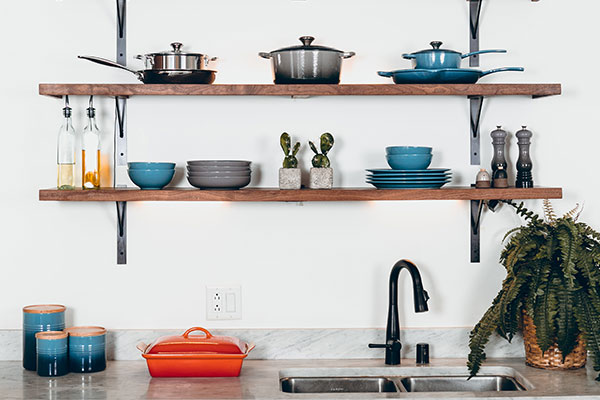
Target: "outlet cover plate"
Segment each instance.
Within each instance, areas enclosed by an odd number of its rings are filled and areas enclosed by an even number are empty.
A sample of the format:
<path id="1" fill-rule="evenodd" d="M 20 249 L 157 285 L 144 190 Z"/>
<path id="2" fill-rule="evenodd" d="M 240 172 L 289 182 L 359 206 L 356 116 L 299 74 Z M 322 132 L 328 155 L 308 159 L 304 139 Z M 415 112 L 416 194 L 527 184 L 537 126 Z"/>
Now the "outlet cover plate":
<path id="1" fill-rule="evenodd" d="M 237 285 L 221 286 L 211 285 L 206 287 L 206 320 L 237 320 L 242 319 L 241 300 L 241 286 Z"/>

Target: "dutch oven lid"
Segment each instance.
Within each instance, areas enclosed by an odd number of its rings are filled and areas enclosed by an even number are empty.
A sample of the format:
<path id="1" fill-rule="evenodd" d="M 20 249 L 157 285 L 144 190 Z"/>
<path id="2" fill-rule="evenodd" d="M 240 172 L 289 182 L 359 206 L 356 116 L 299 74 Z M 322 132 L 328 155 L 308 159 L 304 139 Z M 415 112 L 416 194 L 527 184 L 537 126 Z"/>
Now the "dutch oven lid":
<path id="1" fill-rule="evenodd" d="M 144 55 L 150 57 L 154 56 L 173 55 L 181 55 L 198 56 L 202 56 L 205 54 L 199 53 L 190 53 L 182 52 L 180 48 L 184 45 L 183 44 L 179 42 L 174 42 L 170 44 L 172 46 L 173 50 L 166 51 L 146 54 Z"/>
<path id="2" fill-rule="evenodd" d="M 341 53 L 343 53 L 343 51 L 329 47 L 317 45 L 310 44 L 316 39 L 311 36 L 303 36 L 298 39 L 302 42 L 302 45 L 287 47 L 272 51 L 271 53 L 290 51 L 301 50 L 314 50 L 331 51 Z"/>
<path id="3" fill-rule="evenodd" d="M 427 49 L 421 50 L 410 54 L 422 54 L 434 52 L 443 52 L 448 53 L 463 54 L 457 51 L 446 49 L 441 49 L 440 47 L 443 43 L 440 41 L 433 41 L 429 43 L 432 47 L 432 49 Z"/>
<path id="4" fill-rule="evenodd" d="M 158 354 L 173 353 L 180 354 L 184 353 L 193 354 L 204 354 L 208 353 L 215 354 L 244 354 L 247 350 L 248 345 L 237 338 L 225 336 L 214 336 L 206 329 L 199 327 L 194 327 L 189 329 L 181 335 L 177 336 L 167 336 L 161 337 L 146 348 L 145 354 Z M 200 331 L 206 335 L 189 335 L 195 331 Z"/>

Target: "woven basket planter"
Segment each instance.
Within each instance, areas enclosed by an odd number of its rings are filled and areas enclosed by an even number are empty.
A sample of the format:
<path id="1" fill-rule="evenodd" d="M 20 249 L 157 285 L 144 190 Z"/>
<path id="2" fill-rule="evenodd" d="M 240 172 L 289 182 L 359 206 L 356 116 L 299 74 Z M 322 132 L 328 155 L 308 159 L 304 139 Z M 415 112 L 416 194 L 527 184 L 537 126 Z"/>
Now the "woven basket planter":
<path id="1" fill-rule="evenodd" d="M 560 351 L 556 343 L 551 346 L 544 354 L 537 343 L 536 328 L 533 320 L 523 310 L 523 324 L 522 328 L 526 357 L 526 364 L 533 367 L 545 369 L 565 370 L 572 369 L 577 369 L 585 366 L 587 356 L 585 346 L 582 335 L 578 336 L 576 346 L 570 354 L 565 357 L 564 362 Z"/>

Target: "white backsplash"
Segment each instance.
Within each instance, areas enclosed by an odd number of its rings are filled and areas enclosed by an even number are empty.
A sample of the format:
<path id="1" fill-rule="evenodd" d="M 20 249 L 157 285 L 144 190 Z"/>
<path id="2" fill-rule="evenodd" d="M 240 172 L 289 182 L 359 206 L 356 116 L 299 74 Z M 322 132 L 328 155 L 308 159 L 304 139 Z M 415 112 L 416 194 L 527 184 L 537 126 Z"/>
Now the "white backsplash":
<path id="1" fill-rule="evenodd" d="M 231 329 L 210 331 L 215 335 L 235 336 L 245 341 L 255 343 L 256 347 L 248 356 L 252 359 L 343 359 L 384 358 L 383 349 L 368 349 L 368 343 L 385 343 L 385 329 L 370 329 Z M 415 358 L 414 350 L 417 343 L 429 343 L 431 358 L 465 358 L 468 353 L 468 338 L 469 328 L 442 328 L 438 329 L 406 329 L 401 331 L 403 358 Z M 150 343 L 161 336 L 182 334 L 184 330 L 109 330 L 107 340 L 107 359 L 112 360 L 137 360 L 141 358 L 136 346 L 140 342 Z M 522 337 L 515 337 L 511 345 L 494 334 L 486 348 L 487 357 L 502 358 L 524 357 Z M 0 360 L 20 360 L 22 349 L 21 330 L 0 330 Z"/>

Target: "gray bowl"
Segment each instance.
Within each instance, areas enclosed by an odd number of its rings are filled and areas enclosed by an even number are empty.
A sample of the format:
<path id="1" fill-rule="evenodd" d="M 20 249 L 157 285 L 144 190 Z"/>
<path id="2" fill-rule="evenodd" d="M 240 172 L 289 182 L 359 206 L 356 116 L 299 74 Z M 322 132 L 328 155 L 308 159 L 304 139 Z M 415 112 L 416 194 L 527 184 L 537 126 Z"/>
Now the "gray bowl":
<path id="1" fill-rule="evenodd" d="M 251 171 L 243 171 L 221 172 L 223 171 L 217 172 L 202 172 L 188 171 L 188 176 L 209 177 L 214 177 L 218 178 L 219 177 L 223 178 L 236 177 L 247 177 L 251 176 Z"/>
<path id="2" fill-rule="evenodd" d="M 251 179 L 249 175 L 242 177 L 209 177 L 189 176 L 188 174 L 187 178 L 190 184 L 196 188 L 205 189 L 238 189 L 247 186 L 250 182 Z"/>
<path id="3" fill-rule="evenodd" d="M 251 161 L 237 160 L 192 160 L 187 162 L 188 166 L 230 166 L 241 167 L 243 166 L 248 167 L 251 163 Z"/>
<path id="4" fill-rule="evenodd" d="M 241 167 L 221 166 L 187 166 L 187 171 L 190 172 L 218 172 L 216 173 L 223 172 L 225 173 L 230 172 L 250 172 L 251 170 L 250 168 L 245 166 Z"/>

